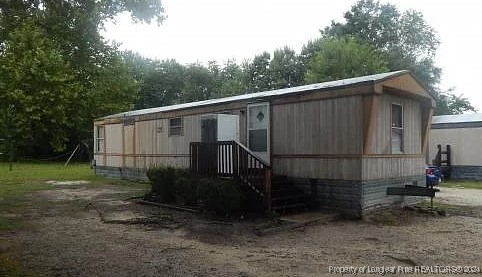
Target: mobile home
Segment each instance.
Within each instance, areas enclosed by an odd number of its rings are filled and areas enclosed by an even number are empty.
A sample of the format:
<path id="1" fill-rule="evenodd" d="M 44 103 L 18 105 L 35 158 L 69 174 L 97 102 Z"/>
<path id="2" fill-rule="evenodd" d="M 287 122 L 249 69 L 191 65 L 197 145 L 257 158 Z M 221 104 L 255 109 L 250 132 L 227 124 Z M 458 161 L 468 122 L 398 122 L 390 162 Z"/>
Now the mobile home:
<path id="1" fill-rule="evenodd" d="M 458 179 L 465 179 L 482 180 L 482 114 L 463 114 L 459 115 L 450 115 L 434 116 L 431 127 L 428 159 L 428 163 L 437 164 L 437 159 L 444 161 L 447 167 L 447 173 L 451 178 Z M 441 155 L 439 152 L 439 147 L 442 153 L 449 151 L 448 155 Z"/>
<path id="2" fill-rule="evenodd" d="M 278 176 L 285 176 L 290 182 L 315 198 L 321 207 L 337 210 L 356 215 L 375 208 L 391 205 L 402 205 L 415 201 L 414 197 L 386 195 L 387 187 L 418 184 L 424 185 L 425 153 L 435 99 L 409 71 L 398 71 L 354 78 L 223 98 L 127 112 L 106 116 L 95 121 L 95 173 L 120 178 L 140 179 L 145 178 L 145 170 L 152 165 L 168 165 L 192 169 L 198 172 L 209 171 L 215 174 L 236 175 L 260 192 L 270 208 L 271 181 Z M 256 187 L 252 175 L 261 174 L 262 183 Z M 214 144 L 218 145 L 214 155 L 204 148 Z M 214 167 L 209 165 L 214 158 Z"/>

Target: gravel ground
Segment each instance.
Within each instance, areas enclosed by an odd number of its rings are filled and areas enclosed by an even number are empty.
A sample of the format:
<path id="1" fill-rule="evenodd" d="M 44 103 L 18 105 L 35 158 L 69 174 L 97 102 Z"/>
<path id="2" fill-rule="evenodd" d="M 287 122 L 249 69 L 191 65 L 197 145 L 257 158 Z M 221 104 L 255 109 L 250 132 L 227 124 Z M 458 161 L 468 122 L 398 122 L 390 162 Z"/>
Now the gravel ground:
<path id="1" fill-rule="evenodd" d="M 436 195 L 436 197 L 440 202 L 454 205 L 467 206 L 482 206 L 482 190 L 478 189 L 453 188 L 452 188 L 439 187 L 440 191 Z"/>
<path id="2" fill-rule="evenodd" d="M 126 195 L 136 193 L 133 188 L 108 185 L 93 188 L 82 184 L 70 185 L 59 185 L 53 190 L 38 192 L 29 197 L 42 205 L 24 210 L 19 216 L 30 219 L 33 227 L 20 232 L 0 233 L 0 251 L 18 260 L 25 268 L 42 276 L 239 276 L 320 276 L 329 274 L 329 266 L 400 266 L 427 265 L 463 265 L 482 266 L 482 218 L 481 214 L 439 216 L 408 211 L 383 212 L 375 214 L 362 221 L 332 220 L 301 228 L 261 237 L 256 236 L 254 230 L 261 220 L 235 220 L 225 223 L 197 215 L 148 206 L 139 205 L 126 200 Z M 439 196 L 444 201 L 450 201 L 454 189 L 443 189 Z"/>

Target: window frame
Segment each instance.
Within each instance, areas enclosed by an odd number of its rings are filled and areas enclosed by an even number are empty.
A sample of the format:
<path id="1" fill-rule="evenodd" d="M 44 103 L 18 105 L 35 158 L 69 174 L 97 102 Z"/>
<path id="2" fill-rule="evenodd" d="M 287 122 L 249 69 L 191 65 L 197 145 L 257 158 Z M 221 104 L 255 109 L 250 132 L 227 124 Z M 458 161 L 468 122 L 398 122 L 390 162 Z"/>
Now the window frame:
<path id="1" fill-rule="evenodd" d="M 182 116 L 177 117 L 169 118 L 169 123 L 168 136 L 183 136 L 184 134 L 184 121 Z M 178 125 L 174 125 L 172 124 L 173 120 L 177 120 L 177 118 L 180 122 L 180 124 Z"/>
<path id="2" fill-rule="evenodd" d="M 404 144 L 404 127 L 405 123 L 404 118 L 404 108 L 403 104 L 395 102 L 391 102 L 390 117 L 390 148 L 391 154 L 404 154 L 405 149 Z M 394 130 L 399 130 L 400 132 L 400 150 L 399 150 L 395 152 L 393 148 L 393 134 Z M 400 127 L 396 126 L 394 126 L 394 117 L 393 119 L 394 106 L 396 106 L 400 107 L 401 114 L 400 117 L 401 121 L 401 125 Z"/>
<path id="3" fill-rule="evenodd" d="M 95 143 L 96 143 L 95 147 L 96 153 L 104 153 L 105 147 L 105 125 L 97 125 L 96 128 L 96 139 Z M 102 147 L 100 147 L 101 145 L 100 141 L 101 143 L 102 141 Z M 102 132 L 100 131 L 101 129 L 102 131 Z M 99 135 L 102 134 L 102 136 Z"/>

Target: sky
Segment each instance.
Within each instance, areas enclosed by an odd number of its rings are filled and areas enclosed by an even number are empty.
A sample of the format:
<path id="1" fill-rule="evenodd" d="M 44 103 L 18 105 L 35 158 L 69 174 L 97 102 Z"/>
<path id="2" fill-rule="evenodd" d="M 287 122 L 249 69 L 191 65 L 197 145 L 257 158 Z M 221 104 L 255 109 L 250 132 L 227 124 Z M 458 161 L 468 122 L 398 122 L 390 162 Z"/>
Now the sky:
<path id="1" fill-rule="evenodd" d="M 174 59 L 183 64 L 215 60 L 222 64 L 229 59 L 234 59 L 239 63 L 265 51 L 271 53 L 276 49 L 288 46 L 298 52 L 306 42 L 319 37 L 319 30 L 330 24 L 331 20 L 342 21 L 344 12 L 350 9 L 357 0 L 174 0 L 162 0 L 168 18 L 161 26 L 144 24 L 134 24 L 126 14 L 118 16 L 115 22 L 107 22 L 104 37 L 119 44 L 121 49 L 135 51 L 146 57 L 161 59 Z M 454 93 L 468 98 L 472 104 L 482 112 L 482 91 L 479 91 L 478 78 L 482 78 L 482 55 L 480 50 L 482 43 L 482 0 L 382 0 L 383 3 L 389 2 L 396 5 L 401 10 L 412 9 L 422 12 L 426 21 L 435 29 L 441 42 L 436 58 L 436 65 L 443 69 L 441 89 L 455 88 Z"/>

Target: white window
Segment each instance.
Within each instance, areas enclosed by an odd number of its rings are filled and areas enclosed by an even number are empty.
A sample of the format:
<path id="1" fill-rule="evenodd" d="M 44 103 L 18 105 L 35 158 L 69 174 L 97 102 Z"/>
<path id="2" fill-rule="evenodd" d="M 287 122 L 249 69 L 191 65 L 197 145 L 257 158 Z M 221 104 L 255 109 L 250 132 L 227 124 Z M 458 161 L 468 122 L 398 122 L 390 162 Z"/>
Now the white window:
<path id="1" fill-rule="evenodd" d="M 169 136 L 173 136 L 178 135 L 180 136 L 183 135 L 183 118 L 181 117 L 176 117 L 178 118 L 173 118 L 169 119 Z"/>
<path id="2" fill-rule="evenodd" d="M 101 153 L 104 152 L 104 144 L 105 130 L 104 126 L 97 126 L 96 130 L 97 134 L 96 139 L 96 146 L 95 148 L 97 153 Z"/>
<path id="3" fill-rule="evenodd" d="M 403 131 L 404 127 L 403 114 L 403 106 L 398 104 L 393 104 L 391 109 L 392 113 L 391 120 L 391 150 L 392 154 L 399 154 L 403 153 L 404 149 Z"/>

